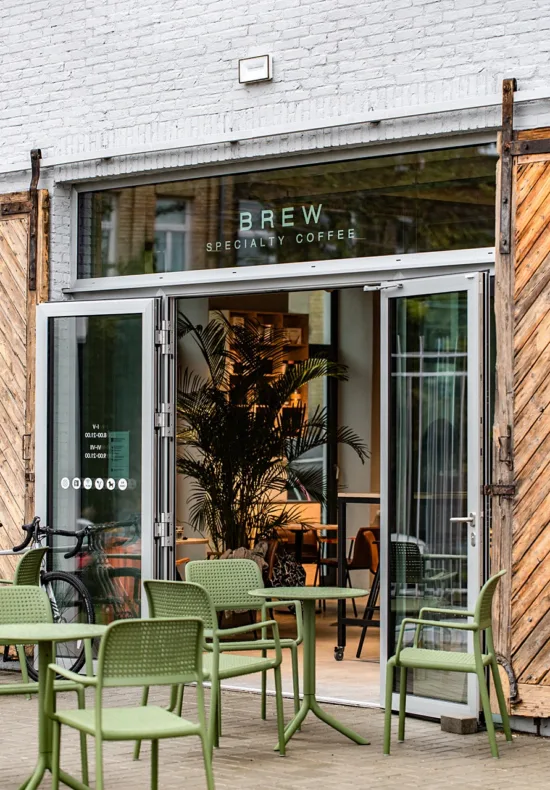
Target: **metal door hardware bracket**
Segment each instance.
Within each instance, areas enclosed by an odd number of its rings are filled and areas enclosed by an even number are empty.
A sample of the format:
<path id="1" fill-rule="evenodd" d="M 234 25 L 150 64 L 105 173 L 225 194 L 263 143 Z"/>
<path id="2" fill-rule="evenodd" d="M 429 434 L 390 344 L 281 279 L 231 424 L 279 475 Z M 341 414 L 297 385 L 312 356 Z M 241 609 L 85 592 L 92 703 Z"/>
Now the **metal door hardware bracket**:
<path id="1" fill-rule="evenodd" d="M 378 291 L 392 289 L 403 289 L 403 282 L 382 282 L 376 284 L 370 285 L 366 285 L 362 288 L 365 292 Z"/>
<path id="2" fill-rule="evenodd" d="M 161 348 L 161 354 L 173 354 L 174 351 L 173 346 L 172 330 L 169 321 L 162 321 L 161 325 L 161 329 L 156 331 L 155 336 L 155 344 Z"/>
<path id="3" fill-rule="evenodd" d="M 483 486 L 482 492 L 485 496 L 509 498 L 514 498 L 516 494 L 516 484 L 490 484 Z"/>
<path id="4" fill-rule="evenodd" d="M 498 456 L 499 462 L 506 464 L 511 470 L 513 467 L 512 438 L 512 428 L 508 424 L 506 434 L 498 437 L 499 450 L 499 454 Z"/>
<path id="5" fill-rule="evenodd" d="M 155 412 L 155 428 L 160 428 L 161 436 L 166 437 L 173 437 L 173 410 L 170 404 L 162 403 L 164 404 L 160 404 L 159 410 Z"/>
<path id="6" fill-rule="evenodd" d="M 502 100 L 501 162 L 501 191 L 500 218 L 500 230 L 499 249 L 501 254 L 509 254 L 511 249 L 512 190 L 513 171 L 511 149 L 514 133 L 513 127 L 514 93 L 518 87 L 515 79 L 503 79 Z"/>

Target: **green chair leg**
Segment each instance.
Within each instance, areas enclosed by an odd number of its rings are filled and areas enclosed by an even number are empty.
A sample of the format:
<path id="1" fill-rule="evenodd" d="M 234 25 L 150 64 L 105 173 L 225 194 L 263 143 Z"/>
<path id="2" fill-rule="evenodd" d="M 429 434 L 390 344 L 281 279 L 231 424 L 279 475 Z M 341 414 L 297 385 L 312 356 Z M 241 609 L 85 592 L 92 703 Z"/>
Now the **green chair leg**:
<path id="1" fill-rule="evenodd" d="M 96 735 L 95 742 L 95 754 L 96 776 L 96 790 L 105 790 L 103 775 L 103 745 L 101 736 Z"/>
<path id="2" fill-rule="evenodd" d="M 405 738 L 406 699 L 407 687 L 407 667 L 401 667 L 400 674 L 400 690 L 399 713 L 398 741 L 403 742 Z"/>
<path id="3" fill-rule="evenodd" d="M 217 746 L 219 746 L 219 739 L 222 735 L 222 708 L 221 685 L 221 681 L 218 685 L 217 698 L 217 733 L 218 741 Z"/>
<path id="4" fill-rule="evenodd" d="M 284 715 L 282 691 L 282 686 L 280 666 L 274 667 L 276 702 L 277 721 L 279 748 L 279 756 L 285 756 L 285 734 Z"/>
<path id="5" fill-rule="evenodd" d="M 491 662 L 491 669 L 500 712 L 504 731 L 507 741 L 512 741 L 512 735 L 510 725 L 509 716 L 503 690 L 497 662 Z"/>
<path id="6" fill-rule="evenodd" d="M 142 700 L 141 702 L 142 706 L 146 706 L 148 703 L 149 691 L 149 687 L 144 687 L 142 694 Z M 141 744 L 139 740 L 135 742 L 134 748 L 133 759 L 138 760 L 140 756 Z"/>
<path id="7" fill-rule="evenodd" d="M 214 782 L 212 766 L 212 759 L 211 746 L 208 737 L 203 733 L 201 736 L 202 751 L 207 783 L 207 790 L 214 790 Z"/>
<path id="8" fill-rule="evenodd" d="M 61 726 L 59 722 L 55 721 L 52 724 L 52 777 L 51 784 L 52 790 L 59 790 L 60 772 L 60 750 L 61 730 Z"/>
<path id="9" fill-rule="evenodd" d="M 383 747 L 383 752 L 386 756 L 390 754 L 391 732 L 392 697 L 393 693 L 394 663 L 391 659 L 387 664 L 386 677 L 385 702 L 384 738 Z"/>
<path id="10" fill-rule="evenodd" d="M 499 757 L 498 747 L 496 740 L 495 730 L 490 703 L 489 695 L 484 674 L 484 672 L 482 671 L 477 673 L 483 712 L 492 755 L 495 759 Z"/>
<path id="11" fill-rule="evenodd" d="M 299 676 L 298 655 L 297 648 L 294 644 L 291 648 L 292 671 L 293 681 L 294 710 L 295 715 L 297 715 L 299 711 L 300 707 L 299 684 Z"/>
<path id="12" fill-rule="evenodd" d="M 182 715 L 183 702 L 185 686 L 186 685 L 182 684 L 178 688 L 176 700 L 176 706 L 175 710 L 180 718 Z"/>
<path id="13" fill-rule="evenodd" d="M 151 790 L 158 790 L 158 749 L 159 747 L 158 740 L 153 740 L 151 744 Z"/>
<path id="14" fill-rule="evenodd" d="M 267 717 L 267 706 L 266 701 L 267 693 L 267 673 L 262 671 L 261 690 L 261 717 L 264 721 Z"/>
<path id="15" fill-rule="evenodd" d="M 20 665 L 22 678 L 22 682 L 25 684 L 29 683 L 29 678 L 27 665 L 24 647 L 19 644 L 16 649 Z M 26 695 L 27 700 L 31 700 L 31 694 Z"/>
<path id="16" fill-rule="evenodd" d="M 88 757 L 87 746 L 87 737 L 85 733 L 81 731 L 80 736 L 81 766 L 82 782 L 87 785 L 89 784 Z M 78 708 L 82 710 L 85 709 L 85 692 L 83 687 L 77 690 Z"/>

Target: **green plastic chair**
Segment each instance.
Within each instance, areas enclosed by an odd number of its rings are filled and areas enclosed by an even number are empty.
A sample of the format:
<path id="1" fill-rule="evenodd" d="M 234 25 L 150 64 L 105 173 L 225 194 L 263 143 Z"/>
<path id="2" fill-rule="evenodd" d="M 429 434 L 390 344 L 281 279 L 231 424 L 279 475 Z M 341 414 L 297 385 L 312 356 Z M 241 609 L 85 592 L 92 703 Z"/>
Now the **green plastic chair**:
<path id="1" fill-rule="evenodd" d="M 499 756 L 490 704 L 489 692 L 485 677 L 485 668 L 490 666 L 507 742 L 512 740 L 508 714 L 497 663 L 492 634 L 492 602 L 497 585 L 506 571 L 502 570 L 486 582 L 479 594 L 474 612 L 426 607 L 421 609 L 419 618 L 405 618 L 401 624 L 396 653 L 387 663 L 384 741 L 384 754 L 390 754 L 392 698 L 395 667 L 400 667 L 400 693 L 398 741 L 404 741 L 405 729 L 407 677 L 408 669 L 436 670 L 477 674 L 482 705 L 492 754 L 495 759 Z M 420 634 L 424 627 L 446 628 L 473 632 L 474 653 L 467 653 L 419 648 Z M 428 613 L 468 619 L 472 618 L 472 622 L 464 624 L 440 620 L 428 620 L 423 616 Z M 405 628 L 410 624 L 416 625 L 413 647 L 403 648 Z M 486 636 L 486 653 L 482 652 L 482 632 Z"/>
<path id="2" fill-rule="evenodd" d="M 39 587 L 40 583 L 40 572 L 44 556 L 48 549 L 46 548 L 40 548 L 36 549 L 32 549 L 22 555 L 16 567 L 13 580 L 0 579 L 0 584 L 6 585 L 23 586 L 32 586 Z M 21 670 L 23 683 L 28 684 L 29 678 L 24 647 L 19 644 L 16 648 Z"/>
<path id="3" fill-rule="evenodd" d="M 262 598 L 250 596 L 248 591 L 264 587 L 262 574 L 258 566 L 253 560 L 243 559 L 228 559 L 226 560 L 206 560 L 189 562 L 186 567 L 186 580 L 203 586 L 208 592 L 216 611 L 259 611 L 262 622 L 268 619 L 267 610 L 286 609 L 290 606 L 295 607 L 297 635 L 295 639 L 289 638 L 280 639 L 281 648 L 290 650 L 292 665 L 294 708 L 296 715 L 300 708 L 298 655 L 298 647 L 303 640 L 302 604 L 298 601 L 268 602 Z M 221 644 L 221 650 L 236 651 L 255 650 L 259 649 L 257 640 L 248 640 L 229 645 Z M 262 718 L 266 719 L 266 672 L 262 676 L 262 688 L 261 711 Z M 268 640 L 265 633 L 262 636 L 264 656 L 267 650 L 275 650 L 274 640 Z"/>
<path id="4" fill-rule="evenodd" d="M 96 754 L 96 790 L 105 790 L 103 775 L 103 741 L 151 740 L 152 746 L 150 790 L 158 790 L 159 739 L 198 736 L 201 740 L 208 790 L 214 790 L 211 756 L 205 718 L 202 663 L 203 625 L 199 618 L 175 618 L 153 620 L 128 620 L 115 622 L 108 626 L 100 645 L 96 678 L 83 677 L 54 664 L 49 666 L 46 705 L 47 714 L 53 723 L 52 790 L 58 790 L 60 778 L 60 737 L 61 725 L 68 726 L 95 738 Z M 199 723 L 193 723 L 159 706 L 137 707 L 103 707 L 103 692 L 116 687 L 171 686 L 196 682 Z M 82 686 L 95 688 L 95 708 L 86 710 L 55 710 L 53 699 L 54 680 L 56 673 Z"/>
<path id="5" fill-rule="evenodd" d="M 18 585 L 0 590 L 0 624 L 53 623 L 51 605 L 46 593 L 41 587 Z M 0 695 L 23 695 L 38 694 L 39 686 L 37 682 L 29 682 L 27 674 L 27 680 L 21 683 L 0 684 Z M 54 692 L 76 692 L 78 709 L 85 709 L 85 696 L 83 687 L 78 683 L 57 680 L 54 685 Z M 85 784 L 88 780 L 88 770 L 87 749 L 85 735 L 81 736 L 82 779 Z M 87 674 L 92 675 L 92 667 L 87 663 Z M 26 668 L 25 657 L 23 651 L 22 664 Z M 91 656 L 91 649 L 87 657 Z"/>
<path id="6" fill-rule="evenodd" d="M 283 700 L 280 670 L 282 655 L 277 622 L 271 620 L 223 630 L 218 628 L 215 608 L 206 589 L 200 585 L 191 582 L 146 580 L 144 584 L 151 617 L 195 616 L 201 619 L 205 627 L 205 639 L 203 659 L 204 678 L 211 681 L 212 692 L 209 723 L 209 737 L 211 748 L 218 746 L 221 733 L 221 696 L 220 681 L 273 669 L 275 677 L 277 720 L 280 755 L 285 754 Z M 239 649 L 242 642 L 220 643 L 220 637 L 237 637 L 256 628 L 263 630 L 272 629 L 273 638 L 254 641 L 255 649 L 275 649 L 275 657 L 230 655 L 223 651 Z M 175 710 L 181 715 L 184 686 L 180 686 L 172 692 L 169 710 Z M 148 689 L 144 689 L 142 704 L 147 705 Z M 139 755 L 139 742 L 133 752 L 136 759 Z"/>

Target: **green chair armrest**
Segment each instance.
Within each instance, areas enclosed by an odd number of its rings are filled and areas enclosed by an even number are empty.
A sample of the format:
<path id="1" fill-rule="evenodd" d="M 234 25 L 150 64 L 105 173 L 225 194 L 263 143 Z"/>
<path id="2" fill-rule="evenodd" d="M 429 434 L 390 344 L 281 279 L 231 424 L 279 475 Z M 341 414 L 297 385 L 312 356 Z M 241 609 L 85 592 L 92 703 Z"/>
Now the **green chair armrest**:
<path id="1" fill-rule="evenodd" d="M 50 664 L 47 669 L 52 673 L 54 678 L 56 674 L 60 675 L 66 679 L 84 686 L 92 686 L 97 685 L 97 678 L 78 674 L 56 664 Z"/>
<path id="2" fill-rule="evenodd" d="M 282 660 L 282 656 L 279 633 L 278 623 L 274 620 L 266 620 L 256 623 L 228 629 L 217 629 L 215 633 L 216 640 L 221 636 L 233 636 L 242 633 L 249 633 L 260 628 L 262 629 L 271 628 L 273 633 L 273 640 L 274 645 L 270 643 L 270 647 L 275 649 L 277 661 L 280 663 Z M 255 649 L 262 649 L 262 643 L 266 641 L 265 639 L 255 641 Z M 219 649 L 228 651 L 230 649 L 224 644 L 218 642 Z M 242 649 L 251 649 L 246 647 L 232 647 L 233 650 Z M 244 645 L 252 644 L 252 642 L 245 642 Z M 232 644 L 239 644 L 237 643 L 229 643 Z"/>
<path id="3" fill-rule="evenodd" d="M 282 601 L 266 602 L 266 608 L 270 609 L 281 608 L 287 608 L 294 605 L 296 614 L 296 629 L 297 633 L 296 640 L 296 644 L 301 644 L 303 640 L 303 610 L 301 601 L 287 600 L 289 601 Z"/>
<path id="4" fill-rule="evenodd" d="M 1 579 L 0 580 L 0 584 L 7 584 L 12 585 L 14 584 L 13 580 Z"/>
<path id="5" fill-rule="evenodd" d="M 413 646 L 418 648 L 418 640 L 421 629 L 427 626 L 434 627 L 439 627 L 450 628 L 454 630 L 471 631 L 475 631 L 479 629 L 476 625 L 468 624 L 463 624 L 444 621 L 427 620 L 419 618 L 405 618 L 401 623 L 398 641 L 396 651 L 396 661 L 399 662 L 399 657 L 402 647 L 405 629 L 407 625 L 413 624 L 417 626 L 415 632 Z"/>
<path id="6" fill-rule="evenodd" d="M 426 612 L 431 613 L 435 613 L 444 614 L 447 616 L 461 617 L 464 618 L 470 617 L 474 617 L 474 612 L 463 610 L 447 609 L 431 607 L 423 607 L 420 611 L 419 616 L 421 620 Z"/>

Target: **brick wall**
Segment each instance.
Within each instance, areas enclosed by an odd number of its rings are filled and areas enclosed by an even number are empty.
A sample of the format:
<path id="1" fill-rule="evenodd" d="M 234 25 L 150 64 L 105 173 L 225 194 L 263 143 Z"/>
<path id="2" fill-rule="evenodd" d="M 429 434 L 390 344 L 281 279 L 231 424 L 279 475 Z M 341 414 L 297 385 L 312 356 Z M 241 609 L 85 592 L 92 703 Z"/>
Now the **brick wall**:
<path id="1" fill-rule="evenodd" d="M 374 109 L 426 104 L 499 91 L 503 76 L 517 76 L 520 89 L 529 90 L 549 83 L 550 17 L 547 0 L 323 0 L 173 0 L 169 3 L 155 0 L 7 0 L 0 4 L 0 45 L 2 53 L 2 84 L 0 88 L 0 191 L 10 191 L 28 184 L 27 174 L 2 174 L 2 167 L 27 161 L 29 148 L 41 147 L 45 158 L 116 146 L 120 148 L 219 134 L 229 130 L 266 129 L 291 121 L 309 123 Z M 68 167 L 45 173 L 42 184 L 53 190 L 52 296 L 68 281 L 69 239 L 68 188 L 60 182 L 254 157 L 488 128 L 499 121 L 496 109 L 323 132 L 141 157 Z M 274 56 L 274 82 L 244 87 L 237 80 L 237 58 L 267 52 Z M 526 125 L 539 125 L 549 120 L 543 104 L 519 113 Z"/>

